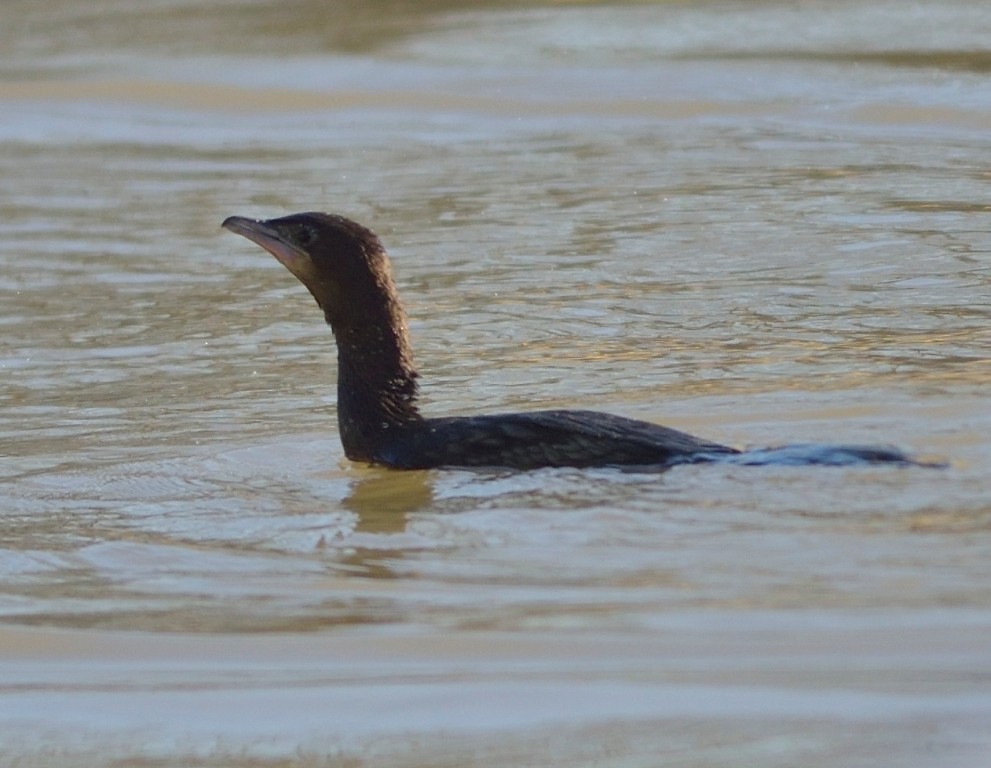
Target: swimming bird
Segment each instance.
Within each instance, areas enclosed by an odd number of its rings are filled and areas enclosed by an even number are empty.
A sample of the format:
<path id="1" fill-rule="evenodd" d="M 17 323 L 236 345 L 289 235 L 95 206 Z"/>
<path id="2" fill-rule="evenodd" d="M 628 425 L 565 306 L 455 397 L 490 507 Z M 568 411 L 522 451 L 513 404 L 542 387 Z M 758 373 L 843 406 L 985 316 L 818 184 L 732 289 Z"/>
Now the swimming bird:
<path id="1" fill-rule="evenodd" d="M 307 211 L 265 221 L 231 215 L 221 226 L 262 246 L 299 279 L 314 297 L 335 337 L 338 352 L 337 407 L 341 443 L 348 459 L 399 469 L 422 469 L 444 467 L 498 467 L 524 470 L 545 467 L 633 466 L 665 468 L 676 464 L 721 461 L 749 464 L 840 464 L 884 462 L 912 463 L 900 450 L 867 446 L 790 446 L 746 452 L 653 423 L 590 410 L 558 410 L 447 417 L 424 417 L 418 408 L 418 375 L 414 365 L 406 317 L 393 280 L 389 258 L 379 238 L 369 229 L 341 215 Z"/>

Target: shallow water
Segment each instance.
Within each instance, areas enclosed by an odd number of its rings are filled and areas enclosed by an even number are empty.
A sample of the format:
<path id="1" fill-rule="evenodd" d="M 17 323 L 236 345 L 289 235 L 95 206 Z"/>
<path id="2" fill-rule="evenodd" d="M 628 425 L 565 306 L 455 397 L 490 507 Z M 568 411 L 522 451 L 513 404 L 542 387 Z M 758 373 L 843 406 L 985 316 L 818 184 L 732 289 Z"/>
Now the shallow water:
<path id="1" fill-rule="evenodd" d="M 991 750 L 991 529 L 988 260 L 991 13 L 983 3 L 761 3 L 513 6 L 213 2 L 162 3 L 9 3 L 15 23 L 0 24 L 0 293 L 2 297 L 0 449 L 0 756 L 23 765 L 142 764 L 541 765 L 984 766 Z M 333 342 L 307 292 L 268 255 L 218 228 L 228 214 L 268 216 L 315 208 L 342 212 L 375 228 L 390 249 L 410 319 L 430 415 L 551 407 L 594 408 L 652 420 L 741 447 L 816 441 L 895 444 L 948 469 L 688 466 L 661 473 L 586 471 L 392 473 L 346 463 L 335 434 Z"/>

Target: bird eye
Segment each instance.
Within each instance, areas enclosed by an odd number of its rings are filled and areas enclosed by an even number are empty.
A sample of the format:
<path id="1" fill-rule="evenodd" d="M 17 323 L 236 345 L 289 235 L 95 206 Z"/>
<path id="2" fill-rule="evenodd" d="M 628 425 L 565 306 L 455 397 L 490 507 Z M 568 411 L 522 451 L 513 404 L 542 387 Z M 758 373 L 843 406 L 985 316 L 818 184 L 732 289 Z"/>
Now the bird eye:
<path id="1" fill-rule="evenodd" d="M 300 226 L 295 233 L 297 244 L 300 246 L 305 248 L 313 243 L 316 239 L 316 233 L 312 228 L 305 226 Z"/>

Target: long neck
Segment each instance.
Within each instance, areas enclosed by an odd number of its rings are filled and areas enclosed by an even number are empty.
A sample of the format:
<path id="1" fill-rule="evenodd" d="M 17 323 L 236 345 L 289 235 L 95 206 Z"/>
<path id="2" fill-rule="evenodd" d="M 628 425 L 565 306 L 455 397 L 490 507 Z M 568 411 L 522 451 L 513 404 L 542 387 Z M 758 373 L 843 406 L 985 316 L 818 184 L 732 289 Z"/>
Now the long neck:
<path id="1" fill-rule="evenodd" d="M 376 448 L 390 439 L 390 434 L 421 419 L 416 403 L 418 389 L 404 314 L 396 301 L 383 308 L 386 317 L 368 318 L 360 324 L 349 324 L 345 327 L 333 326 L 338 348 L 338 415 L 341 438 L 345 453 L 351 460 L 374 461 Z"/>

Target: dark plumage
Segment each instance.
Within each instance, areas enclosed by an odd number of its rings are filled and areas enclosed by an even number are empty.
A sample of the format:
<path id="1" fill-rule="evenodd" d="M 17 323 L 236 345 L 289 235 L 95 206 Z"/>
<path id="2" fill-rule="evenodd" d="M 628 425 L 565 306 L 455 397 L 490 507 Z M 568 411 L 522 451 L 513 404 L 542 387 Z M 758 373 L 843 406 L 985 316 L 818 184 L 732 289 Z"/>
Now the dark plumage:
<path id="1" fill-rule="evenodd" d="M 338 350 L 338 413 L 342 445 L 348 459 L 404 469 L 465 466 L 527 469 L 549 466 L 668 466 L 679 463 L 724 460 L 746 463 L 773 463 L 776 452 L 788 451 L 782 463 L 824 464 L 883 461 L 907 462 L 901 452 L 872 448 L 823 446 L 820 454 L 815 448 L 775 449 L 749 454 L 652 423 L 591 411 L 558 410 L 465 417 L 423 418 L 417 407 L 417 375 L 413 363 L 405 315 L 393 282 L 388 256 L 375 233 L 343 216 L 311 211 L 265 221 L 233 216 L 225 220 L 222 227 L 244 236 L 268 250 L 307 287 L 319 305 L 336 338 Z"/>
<path id="2" fill-rule="evenodd" d="M 654 424 L 599 412 L 568 410 L 551 410 L 532 412 L 426 419 L 379 448 L 375 461 L 398 468 L 426 468 L 440 466 L 495 466 L 525 469 L 547 466 L 645 466 L 704 460 L 718 454 L 736 454 L 735 449 L 698 439 L 688 434 Z"/>

